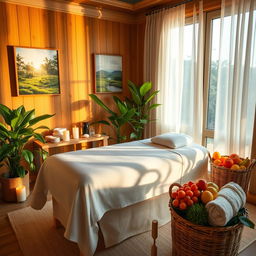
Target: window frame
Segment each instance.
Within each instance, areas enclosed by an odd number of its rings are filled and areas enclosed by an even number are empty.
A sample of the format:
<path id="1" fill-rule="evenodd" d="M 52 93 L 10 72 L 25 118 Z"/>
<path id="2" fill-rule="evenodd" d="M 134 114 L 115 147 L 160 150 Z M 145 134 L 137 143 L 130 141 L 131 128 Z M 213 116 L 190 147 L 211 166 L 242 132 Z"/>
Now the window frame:
<path id="1" fill-rule="evenodd" d="M 205 46 L 204 55 L 204 71 L 203 84 L 204 82 L 203 89 L 204 87 L 203 96 L 203 119 L 202 140 L 202 145 L 207 146 L 207 138 L 214 138 L 214 130 L 207 129 L 207 124 L 208 104 L 209 88 L 210 82 L 210 78 L 211 56 L 211 50 L 212 44 L 211 46 L 212 38 L 212 20 L 216 19 L 221 17 L 221 10 L 217 10 L 215 11 L 207 12 L 206 15 L 205 37 L 205 41 L 204 46 Z"/>

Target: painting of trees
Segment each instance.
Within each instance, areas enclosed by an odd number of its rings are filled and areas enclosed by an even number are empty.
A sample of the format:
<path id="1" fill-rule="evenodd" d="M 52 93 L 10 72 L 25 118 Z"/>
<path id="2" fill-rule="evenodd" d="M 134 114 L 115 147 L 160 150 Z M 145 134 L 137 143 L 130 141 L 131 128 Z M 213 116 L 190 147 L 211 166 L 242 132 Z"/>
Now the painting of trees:
<path id="1" fill-rule="evenodd" d="M 15 50 L 16 67 L 17 71 L 17 77 L 18 89 L 19 95 L 42 94 L 59 94 L 60 92 L 59 80 L 58 59 L 58 54 L 57 50 L 40 49 L 30 48 L 26 48 L 16 47 Z"/>

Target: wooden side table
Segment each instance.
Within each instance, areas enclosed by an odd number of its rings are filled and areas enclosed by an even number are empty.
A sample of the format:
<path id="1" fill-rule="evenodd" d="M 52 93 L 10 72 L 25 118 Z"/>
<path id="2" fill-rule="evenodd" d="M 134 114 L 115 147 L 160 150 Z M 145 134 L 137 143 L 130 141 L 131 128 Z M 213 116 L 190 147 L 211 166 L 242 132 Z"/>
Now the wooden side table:
<path id="1" fill-rule="evenodd" d="M 43 143 L 37 140 L 34 141 L 34 148 L 35 150 L 42 149 L 48 152 L 49 156 L 60 152 L 56 152 L 59 151 L 57 150 L 62 148 L 65 150 L 61 152 L 65 152 L 68 152 L 74 150 L 75 152 L 78 148 L 78 145 L 80 145 L 84 143 L 93 142 L 91 143 L 95 144 L 99 142 L 102 142 L 103 146 L 107 146 L 109 137 L 110 136 L 102 135 L 99 137 L 95 136 L 91 136 L 88 138 L 70 139 L 70 141 L 63 141 L 56 143 Z M 41 157 L 36 157 L 37 160 L 36 163 L 40 167 L 42 163 L 43 162 Z M 70 151 L 70 146 L 72 146 L 72 148 Z"/>

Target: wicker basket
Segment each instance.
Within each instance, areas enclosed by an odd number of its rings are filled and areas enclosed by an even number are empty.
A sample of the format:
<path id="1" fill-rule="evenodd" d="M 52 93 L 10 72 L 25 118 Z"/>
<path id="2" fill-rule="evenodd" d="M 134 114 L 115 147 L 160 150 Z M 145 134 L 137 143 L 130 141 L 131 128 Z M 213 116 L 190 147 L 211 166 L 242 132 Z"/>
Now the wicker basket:
<path id="1" fill-rule="evenodd" d="M 231 181 L 238 183 L 243 189 L 244 190 L 246 194 L 247 193 L 250 181 L 252 171 L 253 171 L 255 164 L 256 166 L 256 161 L 254 160 L 248 167 L 247 169 L 243 170 L 234 170 L 227 168 L 219 166 L 214 165 L 212 161 L 211 162 L 211 166 L 210 173 L 211 181 L 215 183 L 220 187 L 221 187 Z"/>
<path id="2" fill-rule="evenodd" d="M 243 224 L 238 224 L 233 226 L 225 227 L 212 227 L 196 225 L 183 218 L 175 212 L 170 203 L 170 208 L 172 220 L 171 222 L 172 232 L 172 256 L 234 256 L 238 255 L 238 251 L 241 239 L 241 236 L 243 228 Z M 179 184 L 175 183 L 170 186 L 169 192 L 171 193 L 173 186 L 180 186 Z"/>

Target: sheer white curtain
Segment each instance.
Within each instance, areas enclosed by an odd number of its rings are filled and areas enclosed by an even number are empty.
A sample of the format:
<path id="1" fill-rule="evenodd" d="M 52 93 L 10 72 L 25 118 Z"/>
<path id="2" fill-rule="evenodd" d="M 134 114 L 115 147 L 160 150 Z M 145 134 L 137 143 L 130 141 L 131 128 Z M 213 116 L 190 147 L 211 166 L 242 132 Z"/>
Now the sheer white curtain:
<path id="1" fill-rule="evenodd" d="M 220 53 L 219 60 L 217 90 L 216 115 L 215 124 L 214 149 L 224 154 L 236 153 L 242 156 L 250 156 L 252 143 L 253 127 L 256 98 L 256 33 L 255 29 L 256 25 L 256 0 L 230 0 L 228 1 L 222 0 L 221 17 Z"/>
<path id="2" fill-rule="evenodd" d="M 145 68 L 144 72 L 146 81 L 153 81 L 154 89 L 160 90 L 155 102 L 162 104 L 150 118 L 158 120 L 149 125 L 145 135 L 147 137 L 166 132 L 182 132 L 191 135 L 197 143 L 201 143 L 202 131 L 203 103 L 203 29 L 203 13 L 202 2 L 200 2 L 200 13 L 198 18 L 196 14 L 196 8 L 194 8 L 194 14 L 190 31 L 190 39 L 184 31 L 186 30 L 185 25 L 185 4 L 147 16 L 146 29 L 144 62 Z M 189 47 L 191 53 L 187 53 Z"/>

